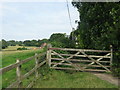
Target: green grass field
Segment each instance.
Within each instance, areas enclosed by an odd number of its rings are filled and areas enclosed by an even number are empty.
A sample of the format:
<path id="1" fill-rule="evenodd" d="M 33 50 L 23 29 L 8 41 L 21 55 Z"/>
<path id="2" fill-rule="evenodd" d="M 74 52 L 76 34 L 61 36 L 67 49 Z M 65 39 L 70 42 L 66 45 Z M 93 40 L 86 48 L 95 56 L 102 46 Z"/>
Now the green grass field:
<path id="1" fill-rule="evenodd" d="M 35 47 L 28 47 L 26 46 L 26 48 L 29 48 L 30 50 L 17 50 L 17 48 L 20 48 L 24 46 L 8 46 L 8 48 L 5 49 L 3 49 L 3 51 L 2 51 L 2 67 L 4 67 L 7 66 L 16 62 L 16 59 L 20 59 L 21 60 L 25 59 L 24 59 L 34 55 L 35 53 L 39 53 L 42 52 L 43 50 L 40 50 L 40 49 L 34 50 L 33 48 L 35 48 Z M 30 49 L 31 48 L 31 49 Z"/>
<path id="2" fill-rule="evenodd" d="M 111 84 L 106 81 L 104 81 L 89 73 L 83 72 L 75 72 L 70 71 L 68 72 L 56 70 L 49 69 L 46 65 L 39 69 L 40 77 L 37 81 L 33 87 L 36 88 L 117 88 L 117 86 Z M 31 50 L 15 51 L 4 51 L 2 54 L 2 67 L 9 66 L 7 65 L 13 64 L 17 61 L 15 60 L 18 59 L 22 60 L 32 56 L 36 53 L 40 53 L 46 51 L 43 49 L 41 50 Z M 2 88 L 4 88 L 8 86 L 13 82 L 16 81 L 16 69 L 14 69 L 7 72 L 2 75 Z M 23 75 L 33 68 L 35 65 L 35 61 L 33 58 L 33 60 L 26 63 L 22 65 L 22 70 L 21 70 L 22 75 Z M 34 79 L 34 72 L 33 75 L 32 75 L 28 78 L 23 81 L 23 85 L 26 87 L 27 84 Z M 12 50 L 16 48 L 17 47 L 11 47 L 13 48 L 8 50 Z"/>
<path id="3" fill-rule="evenodd" d="M 8 66 L 8 65 L 16 63 L 16 59 L 23 60 L 30 57 L 35 55 L 35 53 L 39 53 L 37 54 L 44 52 L 44 49 L 39 49 L 37 50 L 25 50 L 17 51 L 19 50 L 13 51 L 3 51 L 2 53 L 2 57 L 1 61 L 2 59 L 1 65 L 2 63 L 2 67 Z M 2 87 L 4 88 L 8 86 L 8 85 L 16 80 L 16 69 L 12 69 L 14 70 L 11 70 L 7 72 L 2 75 Z M 22 65 L 22 70 L 21 71 L 23 72 L 21 72 L 23 75 L 33 68 L 35 65 L 35 60 L 34 59 Z M 16 47 L 17 46 L 13 47 L 12 48 L 11 50 L 15 49 Z"/>

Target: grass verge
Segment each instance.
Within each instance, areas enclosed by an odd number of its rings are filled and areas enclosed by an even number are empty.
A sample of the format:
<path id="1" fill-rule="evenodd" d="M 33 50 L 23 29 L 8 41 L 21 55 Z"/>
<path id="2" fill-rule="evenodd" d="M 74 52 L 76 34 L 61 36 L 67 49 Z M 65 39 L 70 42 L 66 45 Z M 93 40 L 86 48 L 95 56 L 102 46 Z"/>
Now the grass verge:
<path id="1" fill-rule="evenodd" d="M 46 68 L 42 68 L 44 69 L 40 71 L 42 71 L 41 73 L 41 77 L 36 83 L 34 87 L 35 88 L 118 88 L 118 87 L 106 81 L 100 79 L 94 75 L 90 73 L 86 72 L 69 72 L 69 71 L 67 72 L 58 70 L 54 70 Z M 46 72 L 47 71 L 49 72 Z"/>

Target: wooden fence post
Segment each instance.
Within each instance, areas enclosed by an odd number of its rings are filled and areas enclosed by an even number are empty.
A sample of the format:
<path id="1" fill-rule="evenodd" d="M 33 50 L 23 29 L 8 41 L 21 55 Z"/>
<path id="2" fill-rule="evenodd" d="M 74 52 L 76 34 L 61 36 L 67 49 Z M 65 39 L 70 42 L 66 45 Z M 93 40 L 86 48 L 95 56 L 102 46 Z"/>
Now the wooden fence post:
<path id="1" fill-rule="evenodd" d="M 21 73 L 20 68 L 21 70 L 21 65 L 19 65 L 16 69 L 17 78 L 19 82 L 18 87 L 18 88 L 22 88 L 22 84 L 21 77 Z M 19 63 L 21 61 L 18 59 L 17 58 L 16 63 Z"/>
<path id="2" fill-rule="evenodd" d="M 51 50 L 49 48 L 53 47 L 51 46 L 53 45 L 49 44 L 47 46 L 47 63 L 50 68 L 51 64 Z"/>
<path id="3" fill-rule="evenodd" d="M 112 70 L 112 66 L 113 58 L 113 47 L 114 46 L 110 45 L 111 56 L 110 61 L 111 70 Z"/>
<path id="4" fill-rule="evenodd" d="M 39 63 L 38 60 L 38 56 L 37 55 L 39 54 L 35 53 L 35 66 L 36 70 L 35 71 L 36 77 L 37 79 L 39 74 L 37 68 Z"/>

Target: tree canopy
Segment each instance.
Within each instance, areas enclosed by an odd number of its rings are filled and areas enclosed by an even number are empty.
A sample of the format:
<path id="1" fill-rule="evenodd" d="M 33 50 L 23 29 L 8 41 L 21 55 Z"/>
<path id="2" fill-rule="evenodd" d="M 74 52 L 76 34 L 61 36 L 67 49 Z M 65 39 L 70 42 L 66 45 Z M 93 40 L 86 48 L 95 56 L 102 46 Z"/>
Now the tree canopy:
<path id="1" fill-rule="evenodd" d="M 92 3 L 78 2 L 72 2 L 73 6 L 77 8 L 79 12 L 80 16 L 80 21 L 78 23 L 78 27 L 76 31 L 74 33 L 78 38 L 78 42 L 82 44 L 78 47 L 90 48 L 103 49 L 109 49 L 109 47 L 111 44 L 115 46 L 113 47 L 116 47 L 116 49 L 120 49 L 120 37 L 119 39 L 120 33 L 120 15 L 120 4 L 118 3 L 108 2 L 100 3 L 96 2 Z"/>
<path id="2" fill-rule="evenodd" d="M 68 36 L 67 37 L 66 33 L 62 34 L 63 33 L 53 33 L 50 37 L 49 41 L 52 45 L 54 47 L 62 47 L 60 48 L 66 47 L 66 48 L 71 46 L 71 43 Z"/>
<path id="3" fill-rule="evenodd" d="M 114 45 L 113 46 L 115 52 L 116 53 L 114 54 L 119 56 L 120 54 L 118 54 L 120 50 L 120 4 L 115 2 L 72 2 L 72 5 L 78 10 L 80 19 L 78 23 L 78 25 L 77 29 L 73 32 L 75 37 L 77 37 L 78 47 L 81 48 L 101 49 L 109 50 L 110 49 L 110 45 Z"/>

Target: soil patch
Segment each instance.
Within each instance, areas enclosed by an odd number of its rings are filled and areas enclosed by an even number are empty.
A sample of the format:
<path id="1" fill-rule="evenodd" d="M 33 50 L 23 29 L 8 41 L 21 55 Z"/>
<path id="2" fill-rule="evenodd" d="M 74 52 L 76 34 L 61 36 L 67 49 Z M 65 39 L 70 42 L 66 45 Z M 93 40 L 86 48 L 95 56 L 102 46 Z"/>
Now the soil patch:
<path id="1" fill-rule="evenodd" d="M 93 73 L 93 74 L 103 80 L 105 80 L 109 82 L 118 86 L 120 85 L 120 81 L 119 83 L 120 79 L 116 78 L 118 77 L 114 77 L 110 74 L 102 73 Z"/>

